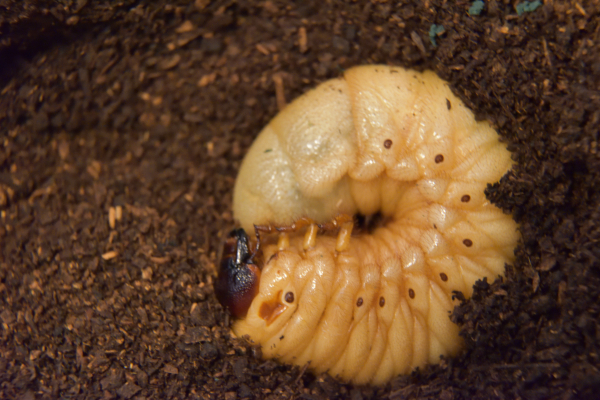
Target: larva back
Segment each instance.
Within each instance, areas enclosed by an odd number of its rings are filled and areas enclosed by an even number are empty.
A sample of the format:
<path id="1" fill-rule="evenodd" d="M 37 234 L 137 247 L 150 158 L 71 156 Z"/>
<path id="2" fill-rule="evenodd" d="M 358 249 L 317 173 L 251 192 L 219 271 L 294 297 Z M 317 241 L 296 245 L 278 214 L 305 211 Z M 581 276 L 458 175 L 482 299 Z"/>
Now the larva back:
<path id="1" fill-rule="evenodd" d="M 302 366 L 310 360 L 310 369 L 358 383 L 383 383 L 396 375 L 439 360 L 440 355 L 455 355 L 461 347 L 458 329 L 450 320 L 452 290 L 459 290 L 470 297 L 475 280 L 487 277 L 492 280 L 504 273 L 505 262 L 511 262 L 518 237 L 516 223 L 485 199 L 485 186 L 498 180 L 511 166 L 510 155 L 487 122 L 475 122 L 473 115 L 450 91 L 447 84 L 430 71 L 424 73 L 384 66 L 363 66 L 346 71 L 343 78 L 327 81 L 290 104 L 261 132 L 242 164 L 234 192 L 234 213 L 245 230 L 252 233 L 255 225 L 292 226 L 299 220 L 326 224 L 340 215 L 381 215 L 384 222 L 371 231 L 351 235 L 352 224 L 344 224 L 337 238 L 330 235 L 316 235 L 316 226 L 264 238 L 262 253 L 264 260 L 258 293 L 249 307 L 246 317 L 236 322 L 233 331 L 263 345 L 263 356 Z"/>

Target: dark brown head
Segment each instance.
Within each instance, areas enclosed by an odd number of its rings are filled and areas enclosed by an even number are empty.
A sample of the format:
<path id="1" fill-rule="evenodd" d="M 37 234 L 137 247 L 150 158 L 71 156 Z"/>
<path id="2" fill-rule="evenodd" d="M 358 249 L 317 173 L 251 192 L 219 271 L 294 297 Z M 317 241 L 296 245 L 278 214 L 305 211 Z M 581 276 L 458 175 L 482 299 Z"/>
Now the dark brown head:
<path id="1" fill-rule="evenodd" d="M 248 236 L 244 230 L 240 228 L 232 231 L 228 236 L 225 243 L 220 263 L 218 276 L 214 286 L 216 297 L 223 306 L 230 310 L 231 314 L 236 317 L 241 318 L 245 316 L 254 298 L 258 292 L 261 272 L 254 262 L 250 249 Z"/>

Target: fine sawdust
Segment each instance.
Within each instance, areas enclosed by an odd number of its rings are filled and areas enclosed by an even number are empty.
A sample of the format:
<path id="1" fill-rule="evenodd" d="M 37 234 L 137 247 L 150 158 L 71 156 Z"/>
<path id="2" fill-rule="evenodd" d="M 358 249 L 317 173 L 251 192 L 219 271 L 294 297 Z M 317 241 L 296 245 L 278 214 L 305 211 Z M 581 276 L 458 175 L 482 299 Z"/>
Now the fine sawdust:
<path id="1" fill-rule="evenodd" d="M 600 158 L 597 145 L 600 128 L 600 4 L 596 1 L 546 1 L 539 8 L 518 16 L 517 1 L 487 1 L 481 15 L 469 15 L 470 1 L 264 1 L 2 0 L 0 10 L 0 397 L 27 399 L 80 398 L 92 399 L 199 398 L 336 399 L 569 399 L 596 398 L 600 389 L 599 353 L 600 271 Z M 340 75 L 345 68 L 364 63 L 383 63 L 436 71 L 479 116 L 493 122 L 513 153 L 516 166 L 500 183 L 488 188 L 488 197 L 519 221 L 523 237 L 504 281 L 477 282 L 474 296 L 453 312 L 469 347 L 462 356 L 397 379 L 382 388 L 357 387 L 259 358 L 260 350 L 230 336 L 228 316 L 214 298 L 212 286 L 221 238 L 234 224 L 231 212 L 232 186 L 243 155 L 257 133 L 284 104 L 325 79 Z"/>

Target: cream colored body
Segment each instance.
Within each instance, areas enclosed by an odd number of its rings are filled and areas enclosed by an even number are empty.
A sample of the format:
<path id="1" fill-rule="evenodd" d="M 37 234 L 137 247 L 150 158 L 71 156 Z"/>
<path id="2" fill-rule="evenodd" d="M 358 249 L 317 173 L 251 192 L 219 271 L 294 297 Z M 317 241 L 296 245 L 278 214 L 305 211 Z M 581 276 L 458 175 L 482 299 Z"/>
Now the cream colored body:
<path id="1" fill-rule="evenodd" d="M 381 384 L 396 375 L 439 360 L 440 355 L 455 355 L 462 347 L 457 328 L 450 320 L 452 290 L 459 290 L 470 297 L 474 281 L 486 277 L 491 280 L 504 273 L 504 263 L 511 262 L 518 237 L 516 222 L 485 199 L 485 186 L 500 179 L 512 166 L 510 154 L 487 122 L 476 122 L 472 113 L 451 92 L 447 84 L 430 71 L 424 73 L 384 66 L 363 66 L 346 71 L 343 78 L 328 81 L 294 101 L 260 133 L 241 166 L 234 193 L 234 213 L 244 229 L 253 233 L 253 224 L 289 225 L 303 216 L 325 223 L 340 214 L 384 214 L 390 221 L 372 233 L 352 237 L 346 251 L 337 252 L 335 237 L 318 236 L 314 247 L 305 250 L 303 232 L 292 234 L 285 250 L 270 244 L 263 249 L 267 262 L 262 271 L 259 293 L 253 302 L 245 319 L 235 322 L 234 331 L 261 344 L 264 357 L 304 366 L 309 360 L 313 372 L 325 371 L 348 382 Z M 277 304 L 277 316 L 266 321 L 263 304 Z M 288 303 L 283 297 L 291 291 L 295 301 Z"/>

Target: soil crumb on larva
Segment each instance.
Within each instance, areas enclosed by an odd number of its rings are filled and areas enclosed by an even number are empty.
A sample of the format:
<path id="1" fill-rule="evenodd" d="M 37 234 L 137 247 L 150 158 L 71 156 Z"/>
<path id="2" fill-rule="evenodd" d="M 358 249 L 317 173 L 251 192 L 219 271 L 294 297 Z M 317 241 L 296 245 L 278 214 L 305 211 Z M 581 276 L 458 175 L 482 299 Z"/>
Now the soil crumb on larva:
<path id="1" fill-rule="evenodd" d="M 512 2 L 486 1 L 479 16 L 469 15 L 470 2 L 416 1 L 303 2 L 173 1 L 106 0 L 58 2 L 25 0 L 11 3 L 0 15 L 0 302 L 0 397 L 28 399 L 92 398 L 421 399 L 594 399 L 600 387 L 597 343 L 600 338 L 599 226 L 599 162 L 597 136 L 600 126 L 600 58 L 598 41 L 600 6 L 592 1 L 547 3 L 519 16 Z M 327 375 L 312 376 L 306 367 L 289 367 L 261 360 L 261 350 L 229 334 L 230 319 L 213 297 L 213 281 L 222 239 L 233 226 L 231 192 L 242 157 L 262 127 L 278 112 L 276 87 L 288 101 L 356 64 L 380 63 L 435 71 L 479 118 L 491 120 L 513 154 L 516 168 L 498 184 L 487 187 L 488 199 L 515 216 L 524 237 L 505 280 L 477 282 L 472 298 L 456 308 L 451 318 L 460 324 L 468 346 L 465 354 L 400 378 L 379 389 L 340 384 Z M 432 24 L 445 28 L 432 47 L 428 34 Z M 448 113 L 460 106 L 448 104 Z"/>

